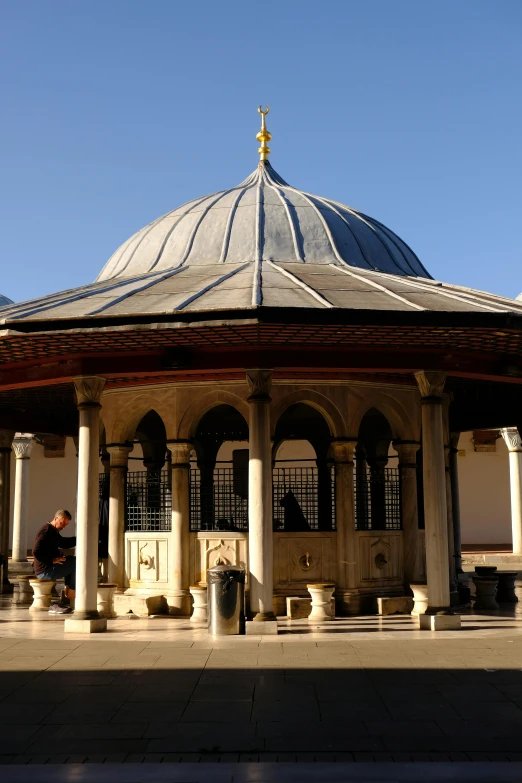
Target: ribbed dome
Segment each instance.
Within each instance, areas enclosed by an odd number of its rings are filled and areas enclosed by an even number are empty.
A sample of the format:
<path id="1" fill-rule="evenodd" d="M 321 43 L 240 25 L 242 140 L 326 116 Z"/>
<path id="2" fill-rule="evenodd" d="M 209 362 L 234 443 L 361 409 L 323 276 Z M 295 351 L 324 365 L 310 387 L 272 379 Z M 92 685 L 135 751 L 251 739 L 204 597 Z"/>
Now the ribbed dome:
<path id="1" fill-rule="evenodd" d="M 3 307 L 10 304 L 13 304 L 13 300 L 12 300 L 5 296 L 0 294 L 0 307 Z"/>
<path id="2" fill-rule="evenodd" d="M 234 188 L 195 199 L 156 220 L 136 233 L 115 252 L 101 271 L 96 281 L 102 281 L 188 266 L 216 264 L 241 264 L 249 262 L 271 261 L 277 263 L 332 264 L 407 276 L 431 278 L 415 254 L 397 235 L 377 221 L 343 204 L 298 190 L 287 184 L 267 162 L 263 162 L 244 182 Z"/>

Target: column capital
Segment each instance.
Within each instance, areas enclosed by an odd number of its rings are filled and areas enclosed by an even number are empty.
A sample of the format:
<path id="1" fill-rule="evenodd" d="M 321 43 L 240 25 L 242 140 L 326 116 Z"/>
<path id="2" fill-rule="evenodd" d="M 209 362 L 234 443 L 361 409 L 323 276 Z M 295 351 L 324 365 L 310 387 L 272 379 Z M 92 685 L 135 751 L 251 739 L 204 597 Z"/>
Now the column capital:
<path id="1" fill-rule="evenodd" d="M 503 428 L 501 431 L 502 436 L 508 448 L 509 452 L 518 452 L 522 451 L 522 440 L 518 430 L 516 427 L 510 427 L 508 428 Z"/>
<path id="2" fill-rule="evenodd" d="M 105 447 L 110 457 L 110 469 L 122 468 L 126 468 L 128 464 L 128 455 L 133 449 L 133 444 L 110 444 Z"/>
<path id="3" fill-rule="evenodd" d="M 446 373 L 438 371 L 419 371 L 414 373 L 421 396 L 427 402 L 441 402 L 444 391 L 444 385 L 447 377 Z"/>
<path id="4" fill-rule="evenodd" d="M 99 376 L 78 376 L 73 378 L 77 399 L 77 406 L 79 409 L 91 407 L 99 407 L 101 395 L 103 391 L 106 380 Z"/>
<path id="5" fill-rule="evenodd" d="M 12 443 L 15 433 L 14 431 L 4 430 L 0 430 L 0 452 L 10 452 L 11 450 Z"/>
<path id="6" fill-rule="evenodd" d="M 248 399 L 249 402 L 260 401 L 270 402 L 270 391 L 272 383 L 272 370 L 268 369 L 246 369 L 246 379 L 248 387 L 250 393 Z"/>
<path id="7" fill-rule="evenodd" d="M 16 459 L 29 459 L 35 442 L 33 434 L 27 433 L 17 433 L 13 441 L 13 450 Z"/>
<path id="8" fill-rule="evenodd" d="M 416 469 L 417 466 L 416 461 L 416 455 L 420 447 L 420 443 L 415 441 L 393 441 L 392 445 L 398 454 L 399 462 L 399 467 L 406 468 L 410 467 Z"/>
<path id="9" fill-rule="evenodd" d="M 193 444 L 189 441 L 176 441 L 172 442 L 167 442 L 167 449 L 172 453 L 172 468 L 181 466 L 179 465 L 184 465 L 188 466 L 190 463 L 190 454 L 193 448 Z"/>
<path id="10" fill-rule="evenodd" d="M 331 449 L 333 458 L 336 464 L 341 464 L 345 463 L 348 464 L 353 464 L 353 456 L 357 441 L 347 439 L 345 440 L 340 439 L 331 441 Z"/>

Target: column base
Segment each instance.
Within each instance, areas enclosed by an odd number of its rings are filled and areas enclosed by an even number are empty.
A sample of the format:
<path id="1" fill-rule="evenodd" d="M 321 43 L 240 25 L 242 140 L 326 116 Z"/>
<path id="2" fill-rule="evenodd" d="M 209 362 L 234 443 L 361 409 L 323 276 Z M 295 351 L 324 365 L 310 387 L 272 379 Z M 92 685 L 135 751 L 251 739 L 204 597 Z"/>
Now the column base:
<path id="1" fill-rule="evenodd" d="M 445 630 L 461 630 L 461 619 L 459 615 L 451 614 L 419 614 L 419 628 L 422 630 L 438 631 Z"/>
<path id="2" fill-rule="evenodd" d="M 92 619 L 75 619 L 74 615 L 66 618 L 64 624 L 64 632 L 77 633 L 83 633 L 88 634 L 92 633 L 105 632 L 107 629 L 107 619 L 104 617 L 100 617 Z"/>
<path id="3" fill-rule="evenodd" d="M 245 622 L 245 631 L 246 635 L 278 635 L 278 626 L 276 620 L 258 620 L 254 620 Z"/>
<path id="4" fill-rule="evenodd" d="M 259 612 L 253 616 L 252 622 L 258 623 L 261 622 L 269 622 L 276 621 L 276 615 L 272 612 Z"/>

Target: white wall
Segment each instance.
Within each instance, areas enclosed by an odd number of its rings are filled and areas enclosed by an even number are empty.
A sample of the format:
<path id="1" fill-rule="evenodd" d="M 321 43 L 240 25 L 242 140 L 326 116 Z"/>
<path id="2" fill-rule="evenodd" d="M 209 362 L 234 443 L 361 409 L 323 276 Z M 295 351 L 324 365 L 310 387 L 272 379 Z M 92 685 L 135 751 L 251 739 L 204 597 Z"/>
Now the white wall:
<path id="1" fill-rule="evenodd" d="M 461 535 L 463 544 L 510 544 L 512 540 L 511 527 L 508 451 L 502 437 L 496 440 L 496 452 L 475 452 L 472 440 L 473 432 L 461 433 L 458 446 L 459 450 L 458 462 L 460 495 Z"/>
<path id="2" fill-rule="evenodd" d="M 77 464 L 76 449 L 72 438 L 66 438 L 65 457 L 57 457 L 49 458 L 44 456 L 44 447 L 38 444 L 34 445 L 29 462 L 28 481 L 29 485 L 28 524 L 27 547 L 31 551 L 37 530 L 45 523 L 52 519 L 55 511 L 61 508 L 69 509 L 73 518 L 67 528 L 66 535 L 75 535 L 76 502 L 77 482 Z M 16 462 L 13 454 L 11 460 L 11 543 Z"/>

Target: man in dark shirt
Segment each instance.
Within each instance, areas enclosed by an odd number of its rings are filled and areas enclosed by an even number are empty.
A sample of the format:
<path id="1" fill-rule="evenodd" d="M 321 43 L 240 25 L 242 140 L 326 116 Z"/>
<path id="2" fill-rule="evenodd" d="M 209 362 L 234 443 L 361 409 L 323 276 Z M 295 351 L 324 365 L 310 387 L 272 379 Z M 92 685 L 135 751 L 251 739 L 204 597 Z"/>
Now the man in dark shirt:
<path id="1" fill-rule="evenodd" d="M 62 614 L 71 612 L 70 600 L 75 598 L 75 580 L 76 560 L 74 556 L 64 556 L 60 549 L 70 549 L 76 546 L 76 537 L 63 537 L 60 532 L 68 525 L 71 519 L 71 515 L 69 511 L 62 509 L 56 512 L 52 521 L 42 526 L 37 533 L 33 549 L 34 565 L 34 571 L 37 579 L 55 580 L 63 577 L 65 584 L 59 603 L 53 603 L 50 608 L 51 613 Z"/>

